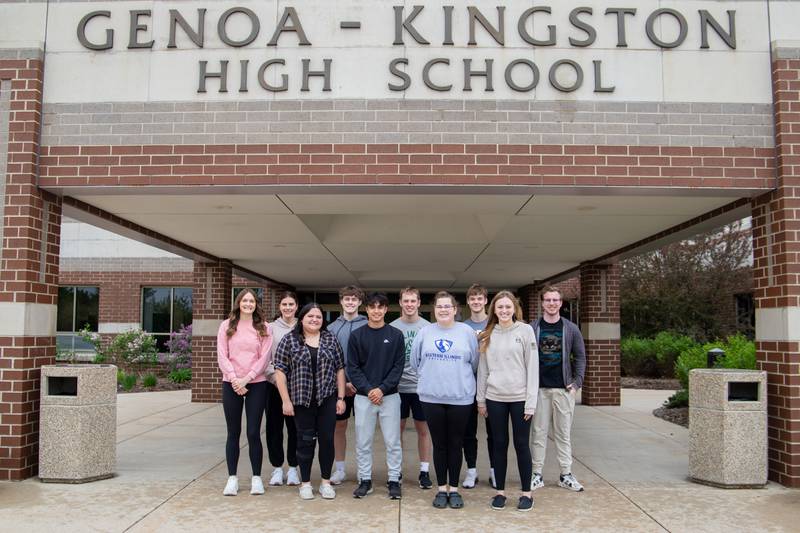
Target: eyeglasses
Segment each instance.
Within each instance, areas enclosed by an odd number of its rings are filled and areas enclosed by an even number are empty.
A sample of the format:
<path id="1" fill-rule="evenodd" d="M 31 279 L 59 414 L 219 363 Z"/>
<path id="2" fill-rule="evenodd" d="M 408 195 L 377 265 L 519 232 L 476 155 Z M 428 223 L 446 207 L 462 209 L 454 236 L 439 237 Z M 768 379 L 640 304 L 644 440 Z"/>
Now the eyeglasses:
<path id="1" fill-rule="evenodd" d="M 552 299 L 543 299 L 544 302 L 551 303 L 556 303 L 561 301 L 561 299 L 559 298 L 554 298 L 556 299 L 550 298 Z"/>
<path id="2" fill-rule="evenodd" d="M 436 304 L 435 309 L 440 310 L 447 310 L 452 309 L 455 307 L 451 305 L 437 305 Z"/>

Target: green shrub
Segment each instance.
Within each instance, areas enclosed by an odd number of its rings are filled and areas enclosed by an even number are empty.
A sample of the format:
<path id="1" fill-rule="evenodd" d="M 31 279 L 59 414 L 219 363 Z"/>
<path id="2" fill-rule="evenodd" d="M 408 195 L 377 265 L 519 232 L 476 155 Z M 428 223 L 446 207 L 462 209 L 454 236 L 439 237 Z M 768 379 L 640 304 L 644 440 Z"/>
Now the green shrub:
<path id="1" fill-rule="evenodd" d="M 117 371 L 117 382 L 118 384 L 122 384 L 124 380 L 125 376 L 125 374 L 123 370 L 119 369 Z"/>
<path id="2" fill-rule="evenodd" d="M 675 364 L 680 354 L 684 351 L 698 345 L 694 340 L 687 336 L 665 331 L 658 334 L 653 340 L 653 345 L 657 367 L 659 377 L 671 378 L 675 376 Z"/>
<path id="3" fill-rule="evenodd" d="M 715 364 L 716 368 L 756 369 L 755 342 L 746 339 L 741 333 L 727 338 L 725 341 L 717 341 L 695 346 L 682 352 L 675 364 L 675 373 L 681 384 L 682 388 L 688 390 L 688 377 L 689 371 L 695 368 L 707 368 L 707 354 L 709 350 L 716 348 L 722 349 L 726 354 L 719 358 Z"/>
<path id="4" fill-rule="evenodd" d="M 175 383 L 181 383 L 185 382 L 190 381 L 192 377 L 192 373 L 190 368 L 182 368 L 171 371 L 168 375 L 169 380 Z"/>
<path id="5" fill-rule="evenodd" d="M 622 339 L 621 344 L 621 373 L 626 376 L 655 377 L 657 371 L 656 366 L 656 361 L 653 355 L 653 341 L 649 339 L 633 336 Z"/>
<path id="6" fill-rule="evenodd" d="M 675 376 L 680 382 L 682 389 L 688 390 L 688 377 L 690 370 L 697 368 L 706 368 L 707 364 L 707 354 L 708 350 L 718 347 L 720 343 L 707 343 L 703 345 L 697 345 L 682 352 L 675 363 Z"/>
<path id="7" fill-rule="evenodd" d="M 697 345 L 690 337 L 669 332 L 661 332 L 654 338 L 650 339 L 633 336 L 621 340 L 621 366 L 622 374 L 628 376 L 659 378 L 672 378 L 675 374 L 675 364 L 680 353 Z"/>
<path id="8" fill-rule="evenodd" d="M 138 376 L 132 373 L 130 374 L 124 374 L 122 381 L 122 386 L 125 391 L 129 391 L 134 388 L 138 380 Z"/>
<path id="9" fill-rule="evenodd" d="M 743 334 L 737 334 L 728 338 L 722 348 L 726 354 L 718 360 L 716 366 L 721 368 L 742 369 L 756 369 L 756 357 L 755 342 L 748 340 Z"/>
<path id="10" fill-rule="evenodd" d="M 147 388 L 151 388 L 157 385 L 157 377 L 153 374 L 151 373 L 144 376 L 142 382 L 143 387 Z"/>
<path id="11" fill-rule="evenodd" d="M 114 364 L 126 363 L 131 364 L 155 364 L 158 360 L 157 348 L 155 338 L 148 333 L 141 330 L 130 330 L 117 335 L 107 344 L 98 333 L 89 331 L 87 326 L 79 332 L 82 339 L 92 344 L 96 353 L 94 361 L 98 363 L 108 362 Z"/>
<path id="12" fill-rule="evenodd" d="M 689 401 L 689 394 L 687 390 L 683 389 L 677 391 L 664 402 L 664 407 L 669 408 L 677 408 L 688 407 Z"/>

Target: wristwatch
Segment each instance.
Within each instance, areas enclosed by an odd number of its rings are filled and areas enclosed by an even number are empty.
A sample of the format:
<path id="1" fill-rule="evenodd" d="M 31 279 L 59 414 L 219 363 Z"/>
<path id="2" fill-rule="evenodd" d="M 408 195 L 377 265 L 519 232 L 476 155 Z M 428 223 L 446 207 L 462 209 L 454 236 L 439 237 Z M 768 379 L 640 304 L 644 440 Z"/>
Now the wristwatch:
<path id="1" fill-rule="evenodd" d="M 337 401 L 344 401 L 344 397 L 337 397 Z"/>

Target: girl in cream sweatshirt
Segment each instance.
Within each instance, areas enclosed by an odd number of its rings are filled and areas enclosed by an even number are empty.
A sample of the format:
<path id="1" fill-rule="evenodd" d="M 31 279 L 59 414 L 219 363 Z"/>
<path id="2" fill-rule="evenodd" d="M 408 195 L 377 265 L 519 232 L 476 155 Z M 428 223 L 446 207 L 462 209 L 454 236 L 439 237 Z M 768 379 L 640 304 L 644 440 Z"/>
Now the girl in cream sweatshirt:
<path id="1" fill-rule="evenodd" d="M 490 503 L 493 509 L 503 509 L 505 505 L 505 483 L 507 467 L 508 420 L 511 419 L 513 438 L 522 487 L 522 492 L 517 507 L 518 511 L 529 511 L 533 506 L 531 487 L 532 471 L 530 445 L 530 428 L 537 401 L 539 378 L 538 346 L 533 329 L 522 321 L 521 305 L 510 291 L 501 291 L 491 300 L 489 322 L 479 336 L 480 355 L 477 380 L 477 400 L 479 413 L 489 419 L 494 441 L 494 465 L 497 494 Z"/>

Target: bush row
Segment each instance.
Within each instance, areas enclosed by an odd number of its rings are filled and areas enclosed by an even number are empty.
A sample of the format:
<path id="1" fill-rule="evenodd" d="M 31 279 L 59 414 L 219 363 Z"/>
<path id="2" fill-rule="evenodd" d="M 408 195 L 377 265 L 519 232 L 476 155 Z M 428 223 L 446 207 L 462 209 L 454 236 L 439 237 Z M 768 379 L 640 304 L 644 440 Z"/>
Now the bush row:
<path id="1" fill-rule="evenodd" d="M 739 334 L 728 337 L 727 339 L 701 344 L 687 336 L 669 332 L 663 332 L 652 338 L 644 338 L 633 336 L 626 337 L 621 342 L 621 371 L 624 376 L 659 378 L 678 378 L 683 389 L 688 389 L 688 373 L 692 368 L 706 368 L 708 351 L 714 348 L 721 348 L 726 354 L 717 361 L 716 366 L 722 368 L 732 368 L 755 369 L 755 344 L 743 335 Z"/>

